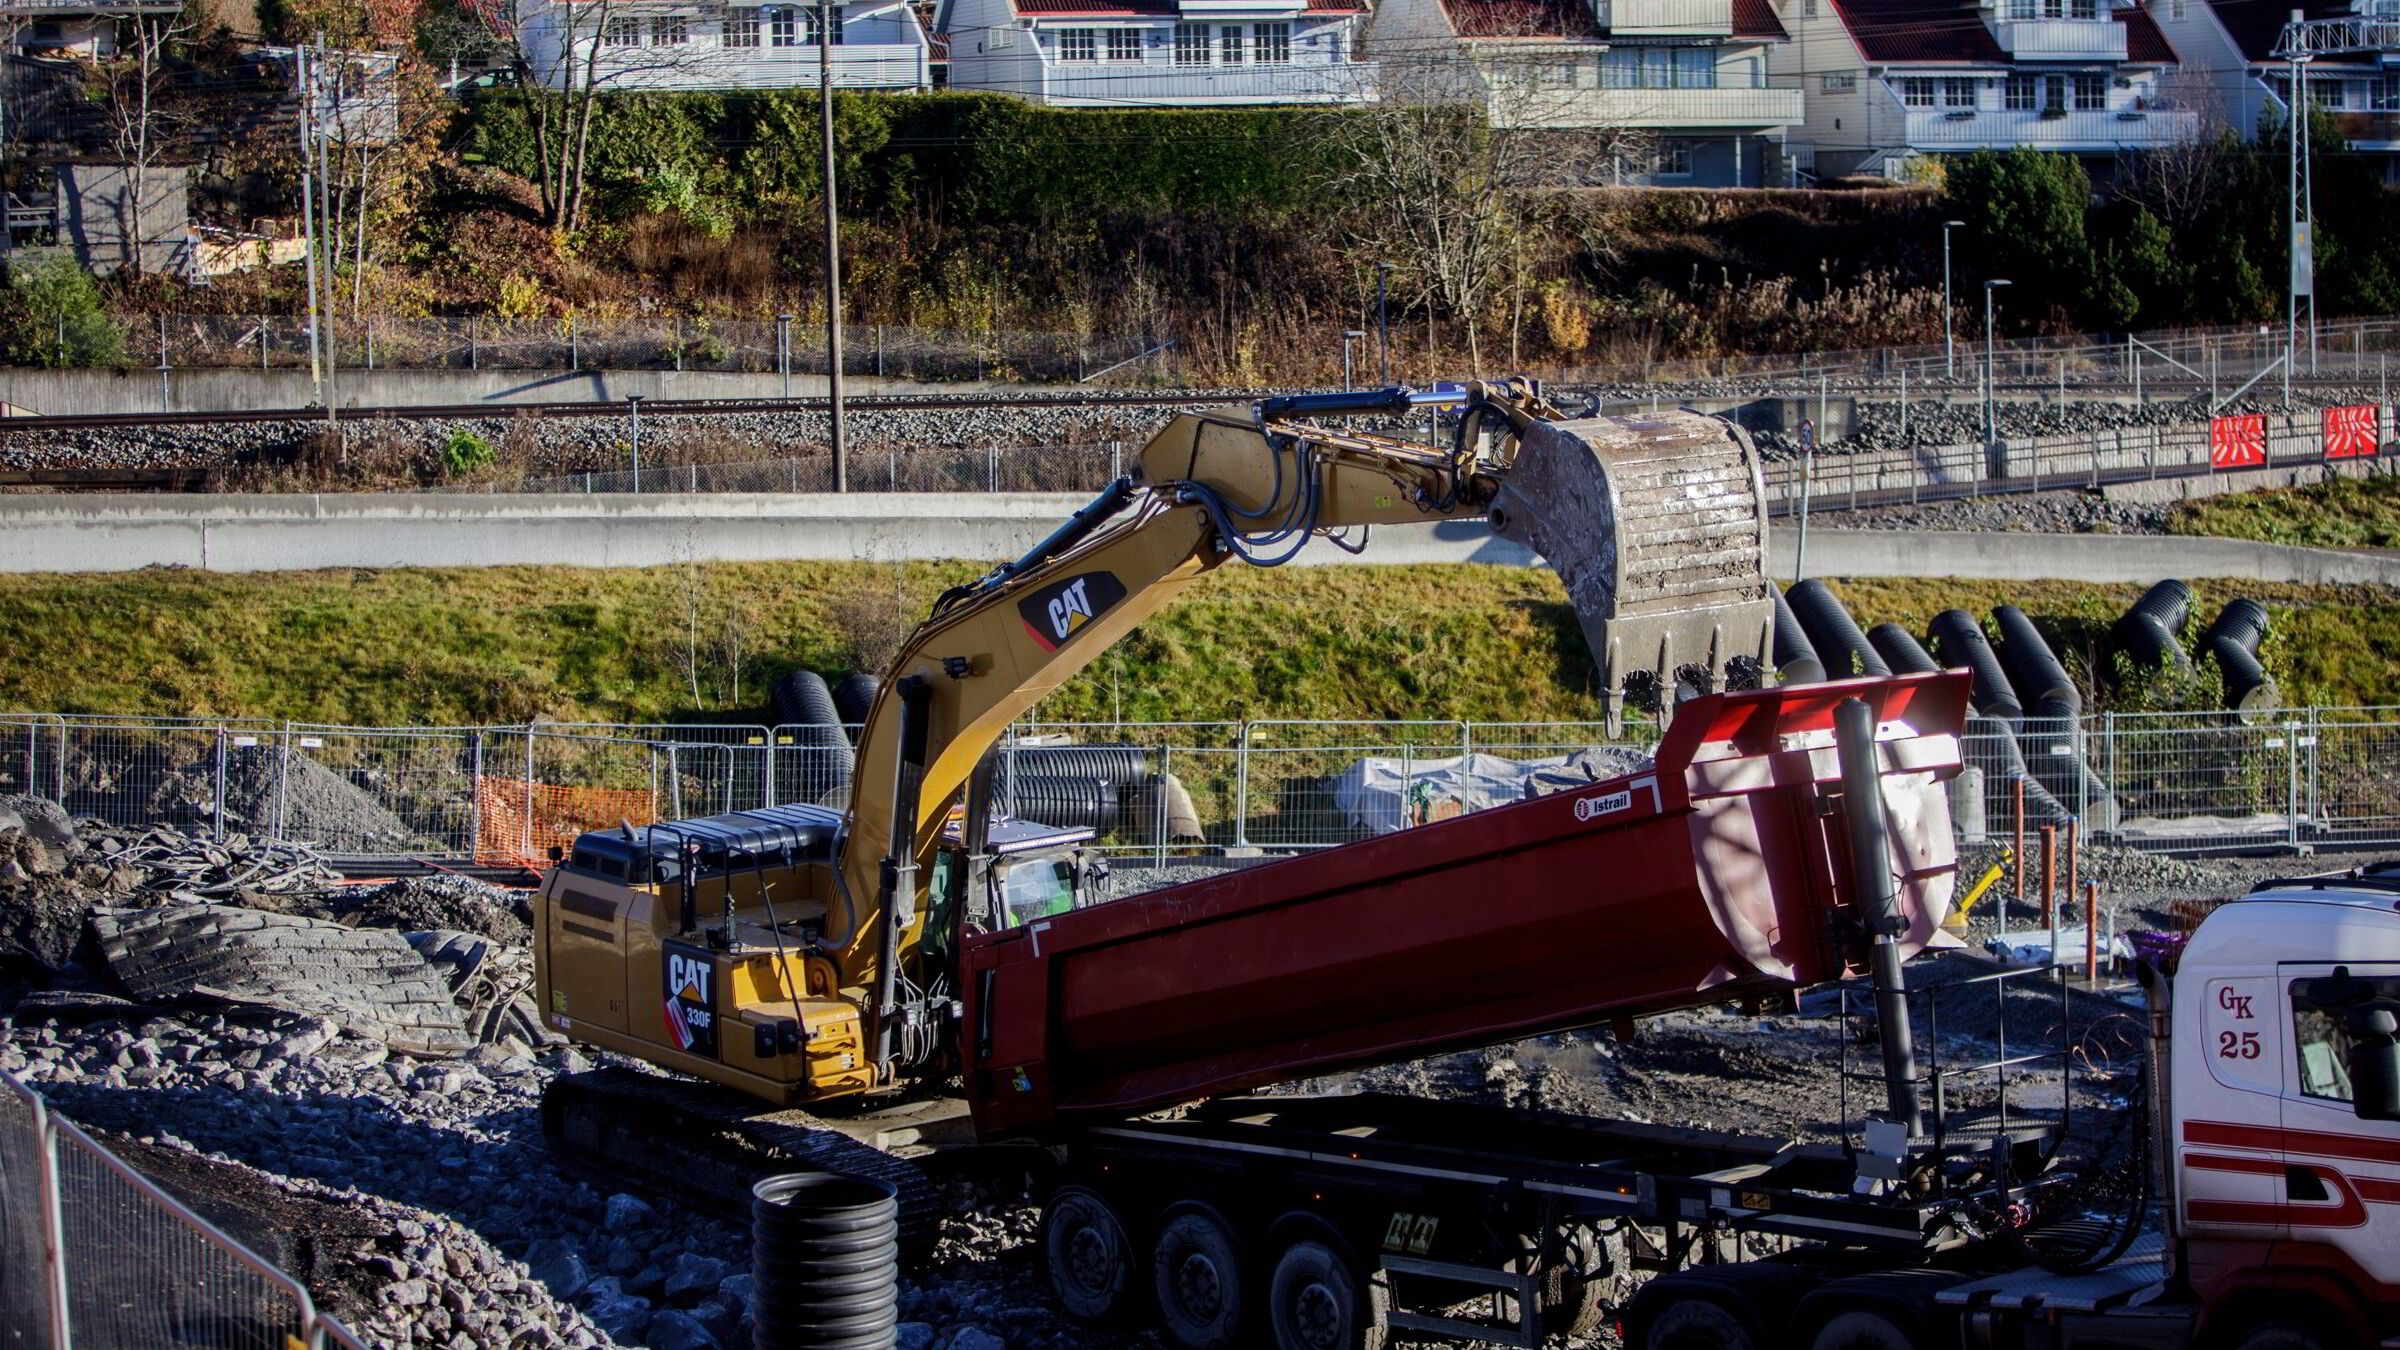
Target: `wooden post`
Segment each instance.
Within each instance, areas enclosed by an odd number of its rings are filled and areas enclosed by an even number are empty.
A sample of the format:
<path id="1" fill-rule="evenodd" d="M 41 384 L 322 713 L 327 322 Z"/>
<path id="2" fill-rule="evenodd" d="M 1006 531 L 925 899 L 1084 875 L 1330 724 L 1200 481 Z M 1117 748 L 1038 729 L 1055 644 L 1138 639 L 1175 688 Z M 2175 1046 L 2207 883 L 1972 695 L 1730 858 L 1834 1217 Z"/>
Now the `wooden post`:
<path id="1" fill-rule="evenodd" d="M 2085 977 L 2088 984 L 2097 984 L 2098 956 L 2097 934 L 2098 928 L 2097 881 L 2085 882 L 2084 904 L 2086 933 L 2085 950 Z"/>
<path id="2" fill-rule="evenodd" d="M 2051 923 L 2054 916 L 2054 891 L 2056 879 L 2057 845 L 2057 832 L 2055 826 L 2043 825 L 2040 831 L 2041 858 L 2040 919 L 2045 926 Z"/>
<path id="3" fill-rule="evenodd" d="M 2061 905 L 2076 897 L 2078 889 L 2078 866 L 2079 820 L 2071 817 L 2065 828 L 2064 852 L 2065 870 L 2065 884 L 2061 893 Z"/>

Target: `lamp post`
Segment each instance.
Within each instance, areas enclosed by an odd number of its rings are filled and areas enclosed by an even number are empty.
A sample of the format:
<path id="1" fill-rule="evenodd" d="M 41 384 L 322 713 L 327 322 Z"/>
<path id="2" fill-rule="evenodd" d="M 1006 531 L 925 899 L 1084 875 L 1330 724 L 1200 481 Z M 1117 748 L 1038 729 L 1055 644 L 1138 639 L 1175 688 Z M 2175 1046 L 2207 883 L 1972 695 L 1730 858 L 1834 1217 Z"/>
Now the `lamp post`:
<path id="1" fill-rule="evenodd" d="M 788 401 L 791 397 L 791 358 L 792 354 L 791 327 L 794 316 L 789 313 L 778 313 L 777 318 L 777 357 L 778 369 L 781 379 L 782 397 Z"/>
<path id="2" fill-rule="evenodd" d="M 1984 418 L 1985 440 L 1987 447 L 1997 438 L 1994 408 L 1995 377 L 1994 356 L 1994 296 L 1997 289 L 2013 283 L 2004 279 L 1991 279 L 1984 282 L 1985 314 L 1984 374 Z"/>
<path id="3" fill-rule="evenodd" d="M 1390 387 L 1391 382 L 1388 328 L 1387 287 L 1391 265 L 1387 262 L 1378 262 L 1376 307 L 1377 311 L 1379 364 L 1379 382 L 1382 387 Z"/>
<path id="4" fill-rule="evenodd" d="M 645 396 L 638 393 L 627 394 L 631 423 L 631 484 L 633 492 L 638 494 L 640 490 L 640 434 L 639 405 Z"/>
<path id="5" fill-rule="evenodd" d="M 1953 329 L 1952 276 L 1951 255 L 1951 231 L 1964 225 L 1964 221 L 1950 220 L 1942 223 L 1944 321 L 1946 377 L 1955 380 L 1955 353 Z"/>
<path id="6" fill-rule="evenodd" d="M 1342 374 L 1342 383 L 1345 390 L 1355 388 L 1352 372 L 1352 349 L 1354 341 L 1363 340 L 1366 335 L 1364 330 L 1344 330 L 1343 337 Z"/>

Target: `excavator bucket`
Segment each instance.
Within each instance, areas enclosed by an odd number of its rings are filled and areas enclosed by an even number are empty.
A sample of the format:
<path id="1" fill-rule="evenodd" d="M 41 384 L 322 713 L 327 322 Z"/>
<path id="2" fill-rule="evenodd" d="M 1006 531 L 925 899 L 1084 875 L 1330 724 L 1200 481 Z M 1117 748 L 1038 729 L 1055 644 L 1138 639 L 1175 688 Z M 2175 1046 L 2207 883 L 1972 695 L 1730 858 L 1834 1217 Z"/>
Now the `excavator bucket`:
<path id="1" fill-rule="evenodd" d="M 1612 734 L 1620 720 L 1628 682 L 1652 685 L 1662 718 L 1670 715 L 1679 692 L 1704 693 L 1756 682 L 1771 653 L 1772 595 L 1765 572 L 1766 512 L 1756 450 L 1743 430 L 1720 418 L 1676 411 L 1621 417 L 1529 422 L 1521 428 L 1519 450 L 1490 509 L 1495 532 L 1540 554 L 1561 575 L 1607 693 Z"/>

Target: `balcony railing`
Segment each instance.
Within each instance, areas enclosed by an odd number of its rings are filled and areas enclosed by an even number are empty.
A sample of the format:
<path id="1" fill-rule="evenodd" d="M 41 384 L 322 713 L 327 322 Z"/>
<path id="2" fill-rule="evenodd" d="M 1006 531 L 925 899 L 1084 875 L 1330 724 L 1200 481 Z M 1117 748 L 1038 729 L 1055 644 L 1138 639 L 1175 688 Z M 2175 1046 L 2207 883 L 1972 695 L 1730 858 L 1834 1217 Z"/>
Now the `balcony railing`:
<path id="1" fill-rule="evenodd" d="M 1598 22 L 1614 35 L 1631 36 L 1654 35 L 1696 35 L 1727 36 L 1732 32 L 1731 0 L 1596 0 Z"/>
<path id="2" fill-rule="evenodd" d="M 673 47 L 602 47 L 600 55 L 600 79 L 608 90 L 687 90 L 816 87 L 819 80 L 819 53 L 815 45 L 724 47 L 708 41 Z M 929 86 L 929 52 L 924 46 L 904 44 L 836 44 L 832 57 L 833 84 L 838 88 L 917 88 Z"/>
<path id="3" fill-rule="evenodd" d="M 1221 67 L 1180 67 L 1146 64 L 1054 64 L 1044 69 L 1040 96 L 1050 102 L 1085 106 L 1179 104 L 1184 105 L 1370 102 L 1375 96 L 1377 69 L 1373 63 L 1343 61 L 1277 66 Z"/>
<path id="4" fill-rule="evenodd" d="M 1740 87 L 1684 89 L 1573 89 L 1514 91 L 1495 101 L 1493 115 L 1529 127 L 1577 127 L 1764 129 L 1796 124 L 1804 117 L 1800 90 Z"/>
<path id="5" fill-rule="evenodd" d="M 2109 19 L 2030 18 L 2001 20 L 1996 25 L 1998 44 L 2018 59 L 2088 60 L 2123 61 L 2127 56 L 2126 26 Z"/>
<path id="6" fill-rule="evenodd" d="M 2181 109 L 2093 110 L 1906 109 L 1907 138 L 1911 148 L 1929 150 L 2003 149 L 2020 146 L 2061 151 L 2101 153 L 2121 148 L 2152 148 L 2187 142 L 2198 136 L 2198 113 Z"/>

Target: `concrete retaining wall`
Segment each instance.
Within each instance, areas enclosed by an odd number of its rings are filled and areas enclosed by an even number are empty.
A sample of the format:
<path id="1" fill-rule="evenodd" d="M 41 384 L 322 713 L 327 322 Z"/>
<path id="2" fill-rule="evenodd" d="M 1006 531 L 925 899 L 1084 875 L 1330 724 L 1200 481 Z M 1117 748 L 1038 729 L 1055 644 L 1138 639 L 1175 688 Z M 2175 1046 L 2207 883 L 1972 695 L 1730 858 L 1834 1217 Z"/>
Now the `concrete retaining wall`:
<path id="1" fill-rule="evenodd" d="M 53 496 L 0 496 L 0 571 L 97 573 L 160 566 L 231 572 L 310 569 L 505 565 L 654 566 L 683 561 L 999 559 L 1018 556 L 1084 502 L 1079 497 L 1044 494 L 973 494 L 488 496 L 391 494 L 256 496 L 167 495 Z M 2088 535 L 2005 534 L 1816 530 L 1809 535 L 1809 570 L 1817 575 L 1902 575 L 2145 583 L 2166 576 L 2228 576 L 2270 581 L 2400 584 L 2400 554 L 2304 549 L 2217 539 Z M 1301 555 L 1306 564 L 1475 562 L 1522 566 L 1538 561 L 1524 549 L 1494 537 L 1479 520 L 1377 529 L 1363 558 L 1320 544 Z M 1797 533 L 1775 532 L 1776 575 L 1791 576 Z"/>

